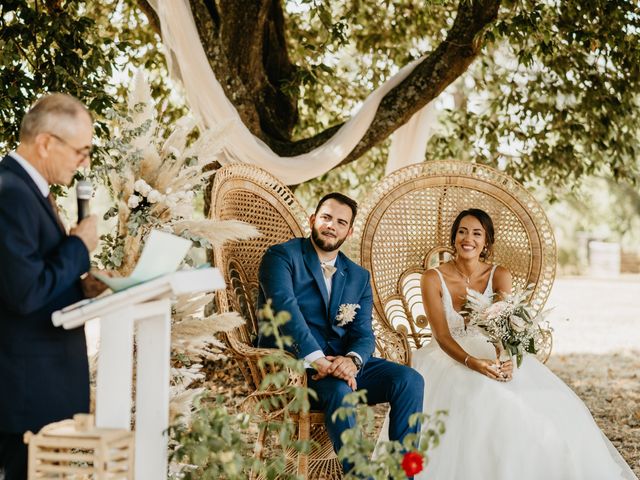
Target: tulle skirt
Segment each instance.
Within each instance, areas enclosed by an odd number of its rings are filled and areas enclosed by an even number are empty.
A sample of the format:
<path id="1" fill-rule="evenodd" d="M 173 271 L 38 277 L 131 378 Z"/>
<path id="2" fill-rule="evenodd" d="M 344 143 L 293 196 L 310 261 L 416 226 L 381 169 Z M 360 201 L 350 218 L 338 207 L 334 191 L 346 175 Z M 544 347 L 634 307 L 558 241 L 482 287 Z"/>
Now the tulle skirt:
<path id="1" fill-rule="evenodd" d="M 571 389 L 533 356 L 525 356 L 519 369 L 514 367 L 513 380 L 505 383 L 494 381 L 467 368 L 444 353 L 435 342 L 413 353 L 414 368 L 424 376 L 426 385 L 424 410 L 428 413 L 444 409 L 449 412 L 445 419 L 446 431 L 439 446 L 428 453 L 429 460 L 424 471 L 415 479 L 445 480 L 638 480 L 634 474 L 596 424 L 587 408 Z M 460 345 L 471 355 L 481 358 L 495 358 L 495 349 L 482 336 L 459 338 Z M 387 429 L 386 421 L 381 434 L 385 439 Z"/>

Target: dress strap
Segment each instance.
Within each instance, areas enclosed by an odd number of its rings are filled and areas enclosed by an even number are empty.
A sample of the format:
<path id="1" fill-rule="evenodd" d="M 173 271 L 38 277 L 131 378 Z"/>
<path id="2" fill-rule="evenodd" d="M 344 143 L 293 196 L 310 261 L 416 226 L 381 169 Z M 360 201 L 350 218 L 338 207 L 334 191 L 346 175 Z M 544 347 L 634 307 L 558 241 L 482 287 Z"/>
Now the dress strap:
<path id="1" fill-rule="evenodd" d="M 449 309 L 449 310 L 453 312 L 453 304 L 452 300 L 451 295 L 445 282 L 442 274 L 436 266 L 434 269 L 440 278 L 442 291 L 442 297 L 445 310 Z"/>
<path id="2" fill-rule="evenodd" d="M 493 284 L 492 284 L 495 271 L 498 265 L 494 264 L 491 270 L 489 279 L 484 293 L 485 295 L 490 294 L 488 295 L 493 295 Z"/>

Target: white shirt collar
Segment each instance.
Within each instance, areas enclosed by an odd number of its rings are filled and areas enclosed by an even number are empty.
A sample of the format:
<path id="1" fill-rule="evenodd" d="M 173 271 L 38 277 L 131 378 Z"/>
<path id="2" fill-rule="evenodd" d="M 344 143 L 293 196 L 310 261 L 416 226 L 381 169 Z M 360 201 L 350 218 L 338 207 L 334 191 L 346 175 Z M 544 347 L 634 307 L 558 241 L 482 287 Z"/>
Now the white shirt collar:
<path id="1" fill-rule="evenodd" d="M 38 188 L 41 193 L 45 198 L 49 196 L 50 190 L 49 185 L 47 181 L 33 165 L 16 152 L 14 150 L 8 154 L 17 161 L 19 165 L 23 168 L 34 182 Z"/>
<path id="2" fill-rule="evenodd" d="M 327 261 L 321 261 L 321 263 L 332 266 L 335 266 L 335 264 L 337 260 L 337 256 L 332 259 L 333 260 Z"/>

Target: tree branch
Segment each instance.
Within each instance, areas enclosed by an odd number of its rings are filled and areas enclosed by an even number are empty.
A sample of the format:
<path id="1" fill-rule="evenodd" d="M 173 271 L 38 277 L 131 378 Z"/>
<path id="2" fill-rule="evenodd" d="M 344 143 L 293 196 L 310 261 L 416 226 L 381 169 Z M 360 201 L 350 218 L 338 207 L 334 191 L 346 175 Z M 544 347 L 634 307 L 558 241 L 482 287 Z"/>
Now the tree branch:
<path id="1" fill-rule="evenodd" d="M 417 112 L 435 98 L 464 72 L 478 55 L 482 45 L 482 33 L 497 17 L 500 0 L 487 0 L 467 1 L 461 0 L 455 21 L 446 38 L 433 52 L 419 64 L 407 78 L 388 93 L 381 102 L 370 127 L 356 147 L 339 165 L 344 165 L 357 159 L 404 124 Z M 295 142 L 283 143 L 270 142 L 273 149 L 282 156 L 293 156 L 307 152 L 326 142 L 343 124 L 337 124 L 312 137 Z"/>
<path id="2" fill-rule="evenodd" d="M 156 13 L 147 0 L 138 0 L 137 3 L 140 8 L 146 16 L 152 29 L 159 35 L 161 35 L 160 21 Z"/>
<path id="3" fill-rule="evenodd" d="M 280 156 L 293 156 L 307 152 L 325 143 L 343 124 L 334 125 L 312 137 L 294 142 L 290 140 L 292 130 L 297 121 L 297 97 L 286 97 L 280 87 L 294 76 L 295 67 L 290 61 L 286 46 L 284 19 L 281 2 L 277 0 L 189 0 L 203 46 L 211 67 L 229 99 L 235 106 L 243 122 L 252 133 L 266 142 Z M 370 127 L 356 147 L 339 165 L 344 165 L 358 158 L 405 123 L 418 111 L 436 97 L 465 71 L 480 52 L 484 30 L 496 19 L 501 0 L 460 0 L 455 20 L 445 40 L 415 68 L 411 74 L 384 97 Z M 139 0 L 140 4 L 145 4 L 147 0 Z"/>

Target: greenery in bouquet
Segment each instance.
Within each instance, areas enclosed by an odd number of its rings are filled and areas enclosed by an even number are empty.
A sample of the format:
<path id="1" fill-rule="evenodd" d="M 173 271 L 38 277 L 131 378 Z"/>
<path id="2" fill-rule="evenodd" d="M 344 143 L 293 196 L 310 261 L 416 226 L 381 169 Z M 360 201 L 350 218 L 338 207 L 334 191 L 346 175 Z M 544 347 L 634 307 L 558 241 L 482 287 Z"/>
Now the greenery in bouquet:
<path id="1" fill-rule="evenodd" d="M 467 289 L 467 299 L 465 311 L 468 316 L 467 328 L 478 327 L 498 349 L 516 357 L 518 368 L 521 364 L 525 352 L 536 354 L 542 341 L 543 333 L 540 323 L 546 313 L 536 314 L 528 301 L 534 289 L 530 286 L 525 289 L 517 289 L 503 299 L 494 303 L 484 295 L 472 289 Z"/>

